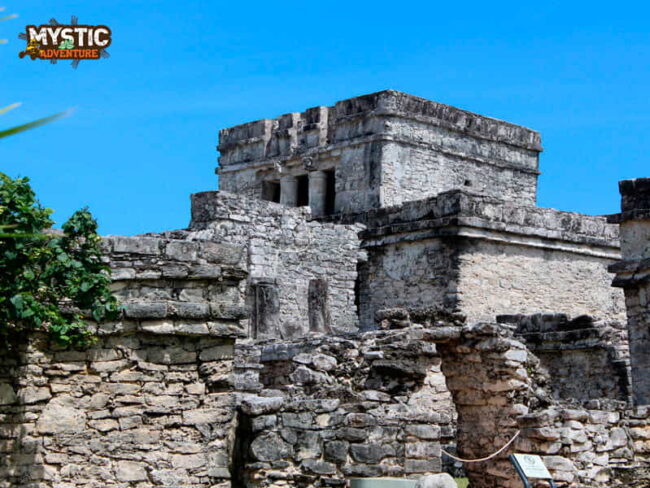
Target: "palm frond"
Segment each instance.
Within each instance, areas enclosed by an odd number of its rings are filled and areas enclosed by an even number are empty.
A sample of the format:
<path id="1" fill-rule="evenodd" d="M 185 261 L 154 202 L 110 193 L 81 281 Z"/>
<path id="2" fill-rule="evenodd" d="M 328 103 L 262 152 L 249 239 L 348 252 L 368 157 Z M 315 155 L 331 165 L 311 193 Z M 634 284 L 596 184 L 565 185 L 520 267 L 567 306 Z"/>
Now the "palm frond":
<path id="1" fill-rule="evenodd" d="M 36 128 L 49 123 L 53 122 L 66 116 L 71 112 L 69 111 L 65 111 L 24 124 L 8 129 L 0 131 L 0 139 L 23 132 L 29 130 Z"/>
<path id="2" fill-rule="evenodd" d="M 28 39 L 28 37 L 26 33 L 24 32 L 22 32 L 18 34 L 18 39 L 27 41 Z"/>
<path id="3" fill-rule="evenodd" d="M 99 53 L 101 58 L 106 59 L 111 57 L 110 53 L 104 49 L 101 49 Z"/>
<path id="4" fill-rule="evenodd" d="M 51 18 L 49 21 L 50 25 L 59 25 L 58 21 L 54 18 Z"/>
<path id="5" fill-rule="evenodd" d="M 0 115 L 1 115 L 22 105 L 21 103 L 14 103 L 4 108 L 0 108 Z"/>

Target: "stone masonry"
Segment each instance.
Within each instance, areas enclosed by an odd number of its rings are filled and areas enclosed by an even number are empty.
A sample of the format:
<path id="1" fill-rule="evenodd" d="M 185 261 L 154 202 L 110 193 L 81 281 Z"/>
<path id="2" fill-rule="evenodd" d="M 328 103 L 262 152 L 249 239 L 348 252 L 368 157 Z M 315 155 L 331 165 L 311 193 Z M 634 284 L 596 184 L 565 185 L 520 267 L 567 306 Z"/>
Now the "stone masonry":
<path id="1" fill-rule="evenodd" d="M 469 477 L 472 488 L 514 488 L 521 485 L 506 456 L 514 452 L 540 454 L 556 480 L 565 488 L 650 487 L 649 329 L 650 179 L 621 181 L 622 213 L 606 218 L 535 207 L 541 136 L 530 129 L 390 90 L 221 130 L 219 190 L 194 194 L 188 228 L 132 237 L 109 236 L 103 241 L 122 315 L 116 322 L 93 324 L 98 342 L 86 350 L 61 350 L 40 333 L 16 341 L 0 352 L 0 488 L 306 488 L 346 486 L 352 477 L 415 478 L 444 471 Z M 442 451 L 468 459 L 488 456 L 514 438 L 508 448 L 487 462 L 458 463 Z"/>
<path id="2" fill-rule="evenodd" d="M 364 96 L 341 101 L 330 107 L 315 107 L 301 113 L 286 114 L 276 119 L 264 119 L 225 129 L 220 132 L 219 150 L 221 154 L 219 172 L 221 189 L 258 198 L 273 184 L 281 186 L 284 203 L 294 204 L 298 177 L 308 178 L 309 189 L 321 189 L 324 182 L 323 173 L 334 172 L 336 196 L 332 211 L 346 213 L 393 205 L 434 195 L 450 189 L 468 187 L 484 194 L 499 196 L 528 205 L 535 204 L 538 172 L 538 155 L 541 150 L 539 134 L 526 128 L 395 91 L 388 90 Z M 310 206 L 323 207 L 314 200 L 308 199 Z M 326 193 L 321 191 L 311 193 L 315 197 Z"/>
<path id="3" fill-rule="evenodd" d="M 112 238 L 104 240 L 114 273 L 114 289 L 124 307 L 122 320 L 97 326 L 98 342 L 88 350 L 61 350 L 38 335 L 0 354 L 0 487 L 30 487 L 229 486 L 236 399 L 232 382 L 234 342 L 243 336 L 243 294 L 246 275 L 241 248 L 209 242 L 188 242 L 154 238 Z"/>
<path id="4" fill-rule="evenodd" d="M 363 328 L 373 327 L 375 311 L 388 307 L 424 307 L 433 303 L 461 311 L 471 320 L 493 320 L 497 314 L 514 313 L 527 314 L 550 311 L 562 312 L 571 315 L 587 314 L 620 321 L 624 320 L 625 307 L 622 294 L 610 286 L 612 276 L 606 269 L 619 256 L 618 229 L 603 218 L 518 205 L 491 197 L 470 194 L 463 190 L 453 190 L 434 197 L 397 206 L 332 217 L 332 221 L 363 223 L 368 229 L 361 233 L 362 247 L 368 251 L 368 261 L 359 269 L 363 276 L 360 291 L 360 319 Z"/>
<path id="5" fill-rule="evenodd" d="M 641 179 L 621 181 L 619 186 L 622 197 L 621 213 L 611 217 L 610 221 L 620 223 L 623 260 L 610 266 L 610 270 L 617 274 L 613 285 L 624 289 L 628 313 L 628 323 L 632 364 L 632 373 L 635 399 L 638 404 L 650 404 L 650 357 L 647 353 L 650 348 L 650 177 Z"/>
<path id="6" fill-rule="evenodd" d="M 358 329 L 357 309 L 354 290 L 357 277 L 357 262 L 365 258 L 365 252 L 360 249 L 358 234 L 362 228 L 360 224 L 338 225 L 311 220 L 308 207 L 289 208 L 278 204 L 242 197 L 224 192 L 204 192 L 192 195 L 192 220 L 188 230 L 171 232 L 167 235 L 190 240 L 204 240 L 232 244 L 242 248 L 246 256 L 248 275 L 248 306 L 251 311 L 250 330 L 253 337 L 261 339 L 272 337 L 285 339 L 315 332 L 348 332 Z"/>

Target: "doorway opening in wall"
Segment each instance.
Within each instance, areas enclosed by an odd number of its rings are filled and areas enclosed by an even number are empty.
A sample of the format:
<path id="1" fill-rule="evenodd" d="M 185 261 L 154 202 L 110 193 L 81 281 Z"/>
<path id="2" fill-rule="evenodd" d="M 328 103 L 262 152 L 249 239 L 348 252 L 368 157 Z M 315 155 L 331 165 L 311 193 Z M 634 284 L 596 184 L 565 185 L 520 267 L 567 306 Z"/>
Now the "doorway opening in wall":
<path id="1" fill-rule="evenodd" d="M 297 176 L 297 206 L 309 206 L 309 176 L 306 174 Z"/>
<path id="2" fill-rule="evenodd" d="M 263 200 L 280 203 L 281 193 L 281 187 L 279 182 L 275 181 L 264 181 L 262 191 L 263 192 L 262 196 Z"/>
<path id="3" fill-rule="evenodd" d="M 335 199 L 336 195 L 335 184 L 335 170 L 334 169 L 326 171 L 325 170 L 326 178 L 325 209 L 325 215 L 331 215 L 335 213 Z"/>

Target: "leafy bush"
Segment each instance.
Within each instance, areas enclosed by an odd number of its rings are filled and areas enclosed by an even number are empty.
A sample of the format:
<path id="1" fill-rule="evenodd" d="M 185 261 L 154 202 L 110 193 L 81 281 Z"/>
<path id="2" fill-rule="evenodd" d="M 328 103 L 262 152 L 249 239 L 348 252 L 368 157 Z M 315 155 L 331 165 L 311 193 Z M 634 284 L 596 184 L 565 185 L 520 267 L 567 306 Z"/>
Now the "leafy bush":
<path id="1" fill-rule="evenodd" d="M 10 229 L 12 233 L 0 235 L 0 339 L 10 339 L 34 330 L 45 330 L 61 345 L 85 346 L 93 342 L 92 335 L 84 319 L 89 316 L 96 321 L 116 318 L 119 312 L 117 302 L 109 290 L 109 268 L 101 259 L 100 238 L 97 233 L 97 223 L 86 208 L 77 211 L 62 227 L 63 233 L 50 230 L 54 222 L 49 218 L 53 211 L 42 207 L 36 198 L 27 178 L 13 179 L 0 172 L 0 229 L 6 230 Z"/>

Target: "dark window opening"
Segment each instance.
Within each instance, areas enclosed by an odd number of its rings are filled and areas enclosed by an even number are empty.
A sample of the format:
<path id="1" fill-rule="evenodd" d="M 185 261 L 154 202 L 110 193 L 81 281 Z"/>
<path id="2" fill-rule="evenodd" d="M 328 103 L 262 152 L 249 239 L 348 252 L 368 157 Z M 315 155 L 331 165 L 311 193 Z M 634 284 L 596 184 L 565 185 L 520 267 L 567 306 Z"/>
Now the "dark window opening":
<path id="1" fill-rule="evenodd" d="M 331 215 L 335 213 L 335 199 L 336 195 L 335 180 L 335 170 L 325 171 L 327 177 L 326 182 L 325 207 L 325 215 Z"/>
<path id="2" fill-rule="evenodd" d="M 464 186 L 472 186 L 472 182 L 469 180 L 465 180 L 464 182 Z"/>
<path id="3" fill-rule="evenodd" d="M 305 174 L 297 177 L 297 206 L 309 206 L 309 177 Z"/>
<path id="4" fill-rule="evenodd" d="M 281 187 L 279 182 L 271 181 L 264 181 L 263 184 L 263 193 L 262 198 L 267 201 L 275 202 L 276 203 L 280 203 Z"/>

